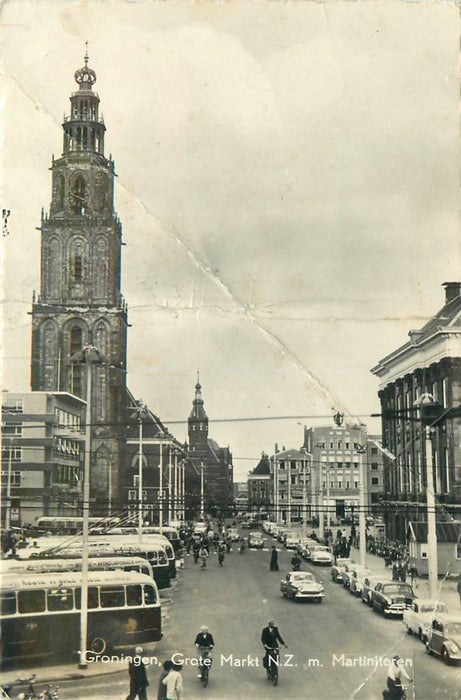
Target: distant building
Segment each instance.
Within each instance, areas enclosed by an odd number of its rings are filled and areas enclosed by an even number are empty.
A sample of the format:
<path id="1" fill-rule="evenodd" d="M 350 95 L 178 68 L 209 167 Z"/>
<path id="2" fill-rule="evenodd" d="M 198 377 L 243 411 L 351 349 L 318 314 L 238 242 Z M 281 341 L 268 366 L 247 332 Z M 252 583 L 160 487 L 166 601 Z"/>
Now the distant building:
<path id="1" fill-rule="evenodd" d="M 247 482 L 234 482 L 233 487 L 234 507 L 236 511 L 247 511 L 249 506 L 248 490 L 248 486 Z"/>
<path id="2" fill-rule="evenodd" d="M 275 452 L 270 459 L 270 465 L 272 481 L 273 505 L 271 516 L 274 521 L 290 524 L 296 522 L 300 522 L 312 514 L 312 491 L 310 477 L 311 472 L 308 457 L 304 451 L 283 448 L 282 452 Z"/>
<path id="3" fill-rule="evenodd" d="M 208 436 L 208 418 L 204 408 L 204 403 L 201 393 L 201 386 L 198 378 L 196 384 L 192 410 L 188 420 L 189 457 L 196 469 L 204 471 L 205 501 L 205 508 L 207 512 L 219 511 L 224 512 L 231 508 L 233 503 L 233 472 L 232 455 L 228 447 L 222 448 Z"/>
<path id="4" fill-rule="evenodd" d="M 142 480 L 141 487 L 143 520 L 147 524 L 158 524 L 162 514 L 162 523 L 195 518 L 200 505 L 200 470 L 189 460 L 187 447 L 176 440 L 159 418 L 146 406 L 141 406 L 127 390 L 128 401 L 127 412 L 127 440 L 124 460 L 126 467 L 123 477 L 122 497 L 124 506 L 136 524 L 139 511 L 139 481 L 140 475 L 139 462 L 142 454 Z"/>
<path id="5" fill-rule="evenodd" d="M 434 471 L 434 492 L 439 505 L 437 517 L 442 520 L 458 513 L 461 503 L 461 416 L 460 411 L 461 391 L 461 283 L 445 283 L 445 305 L 422 329 L 409 331 L 410 340 L 381 360 L 371 371 L 380 381 L 379 397 L 381 404 L 383 447 L 388 453 L 384 460 L 384 498 L 387 504 L 388 537 L 405 541 L 409 522 L 424 519 L 427 485 L 425 444 L 424 435 L 415 405 L 423 394 L 429 394 L 445 408 L 444 419 L 431 436 Z"/>
<path id="6" fill-rule="evenodd" d="M 269 456 L 263 453 L 260 461 L 253 471 L 249 473 L 247 482 L 248 510 L 256 512 L 263 511 L 267 511 L 271 505 L 273 493 L 271 473 L 271 466 Z"/>
<path id="7" fill-rule="evenodd" d="M 44 515 L 53 516 L 82 516 L 82 489 L 84 458 L 84 432 L 86 403 L 80 398 L 64 392 L 44 392 L 2 393 L 2 458 L 1 481 L 2 503 L 2 524 L 17 526 L 34 523 L 37 518 Z"/>
<path id="8" fill-rule="evenodd" d="M 365 496 L 368 508 L 370 501 L 370 495 L 368 491 L 368 463 L 367 428 L 364 424 L 350 427 L 335 426 L 305 427 L 303 449 L 310 455 L 308 464 L 312 464 L 309 500 L 312 506 L 312 513 L 320 518 L 322 514 L 329 513 L 331 518 L 341 517 L 354 512 L 358 515 L 360 479 L 360 467 L 364 466 L 367 480 Z"/>
<path id="9" fill-rule="evenodd" d="M 367 439 L 367 463 L 368 485 L 367 493 L 368 495 L 368 501 L 371 506 L 380 504 L 382 496 L 384 492 L 384 452 L 380 435 L 369 435 Z"/>

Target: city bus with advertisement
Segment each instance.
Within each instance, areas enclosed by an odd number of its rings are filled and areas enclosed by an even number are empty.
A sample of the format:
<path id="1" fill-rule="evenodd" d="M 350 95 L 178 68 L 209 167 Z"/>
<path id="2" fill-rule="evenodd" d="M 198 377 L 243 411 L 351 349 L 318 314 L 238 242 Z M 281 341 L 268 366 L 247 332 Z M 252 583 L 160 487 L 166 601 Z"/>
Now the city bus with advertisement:
<path id="1" fill-rule="evenodd" d="M 30 660 L 48 658 L 62 658 L 67 654 L 77 655 L 80 643 L 81 572 L 61 573 L 11 574 L 0 577 L 0 592 L 1 654 L 2 663 L 13 660 Z M 87 649 L 95 654 L 99 654 L 122 647 L 133 649 L 137 645 L 161 640 L 162 635 L 161 606 L 157 588 L 150 577 L 134 572 L 112 571 L 88 572 L 88 626 Z"/>

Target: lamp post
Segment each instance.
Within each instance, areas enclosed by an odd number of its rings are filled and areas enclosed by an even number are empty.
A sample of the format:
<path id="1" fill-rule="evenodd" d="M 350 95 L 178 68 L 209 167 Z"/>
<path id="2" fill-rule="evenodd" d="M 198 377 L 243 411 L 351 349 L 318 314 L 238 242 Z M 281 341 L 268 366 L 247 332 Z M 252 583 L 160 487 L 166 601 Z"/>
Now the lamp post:
<path id="1" fill-rule="evenodd" d="M 355 450 L 359 457 L 359 543 L 360 565 L 366 567 L 366 509 L 367 505 L 366 498 L 366 481 L 365 464 L 362 458 L 362 454 L 366 454 L 367 450 L 366 446 L 357 445 Z"/>
<path id="2" fill-rule="evenodd" d="M 274 452 L 274 492 L 275 514 L 275 522 L 278 524 L 280 520 L 279 518 L 280 508 L 279 498 L 280 496 L 279 492 L 278 471 L 277 449 L 277 445 Z"/>
<path id="3" fill-rule="evenodd" d="M 204 465 L 202 461 L 200 464 L 201 483 L 200 481 L 201 486 L 200 495 L 200 516 L 202 520 L 204 517 Z"/>
<path id="4" fill-rule="evenodd" d="M 92 371 L 93 365 L 101 365 L 107 363 L 106 359 L 95 346 L 85 346 L 82 350 L 74 354 L 70 359 L 72 364 L 86 364 L 87 368 L 86 399 L 87 405 L 85 427 L 85 463 L 83 483 L 83 494 L 82 553 L 81 588 L 80 629 L 80 656 L 79 669 L 87 669 L 86 652 L 87 644 L 88 610 L 88 548 L 89 526 L 90 491 L 91 447 L 92 405 Z"/>

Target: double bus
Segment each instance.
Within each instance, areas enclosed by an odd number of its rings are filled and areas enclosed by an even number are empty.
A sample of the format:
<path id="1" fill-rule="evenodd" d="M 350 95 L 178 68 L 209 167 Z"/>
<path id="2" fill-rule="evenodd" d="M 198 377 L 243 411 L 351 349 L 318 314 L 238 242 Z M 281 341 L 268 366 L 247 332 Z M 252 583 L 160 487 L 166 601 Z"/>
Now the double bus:
<path id="1" fill-rule="evenodd" d="M 0 576 L 15 573 L 19 574 L 38 573 L 65 572 L 81 571 L 82 565 L 82 559 L 58 558 L 50 558 L 48 559 L 34 559 L 18 560 L 12 559 L 4 560 L 0 560 Z M 133 571 L 144 574 L 152 579 L 154 578 L 152 566 L 147 559 L 140 557 L 110 556 L 88 557 L 88 571 L 105 571 L 114 570 Z"/>
<path id="2" fill-rule="evenodd" d="M 80 637 L 81 572 L 60 573 L 14 574 L 2 576 L 0 583 L 0 611 L 2 660 L 27 659 L 43 657 L 59 657 L 67 653 L 77 654 Z M 97 654 L 120 647 L 134 647 L 139 644 L 161 640 L 161 607 L 157 588 L 150 577 L 134 572 L 105 571 L 88 573 L 88 626 L 87 649 Z"/>
<path id="3" fill-rule="evenodd" d="M 127 557 L 141 557 L 147 560 L 152 567 L 153 577 L 158 587 L 162 589 L 170 586 L 171 581 L 169 560 L 164 547 L 157 542 L 144 542 L 140 544 L 135 540 L 127 542 L 117 537 L 107 538 L 97 536 L 89 538 L 88 547 L 88 557 L 112 557 L 116 556 Z M 76 558 L 82 558 L 82 538 L 63 538 L 45 537 L 34 540 L 34 545 L 26 550 L 21 550 L 21 556 L 37 559 Z"/>
<path id="4" fill-rule="evenodd" d="M 83 526 L 83 516 L 40 516 L 35 523 L 35 527 L 40 530 L 44 530 L 53 534 L 77 534 L 82 532 Z M 90 516 L 89 519 L 89 526 L 91 530 L 98 530 L 116 526 L 120 522 L 120 518 L 116 517 L 104 517 L 102 518 Z"/>

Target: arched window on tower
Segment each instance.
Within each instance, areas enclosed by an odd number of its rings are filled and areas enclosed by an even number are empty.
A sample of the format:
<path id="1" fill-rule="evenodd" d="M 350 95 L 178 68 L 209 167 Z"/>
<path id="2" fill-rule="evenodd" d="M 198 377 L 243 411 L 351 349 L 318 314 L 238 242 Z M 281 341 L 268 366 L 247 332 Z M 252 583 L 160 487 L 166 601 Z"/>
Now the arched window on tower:
<path id="1" fill-rule="evenodd" d="M 73 214 L 80 215 L 84 214 L 87 204 L 87 191 L 86 178 L 81 174 L 79 174 L 73 178 L 71 189 L 71 209 Z"/>
<path id="2" fill-rule="evenodd" d="M 46 278 L 46 288 L 43 290 L 45 298 L 50 299 L 58 299 L 61 297 L 62 287 L 61 281 L 62 277 L 61 246 L 60 241 L 56 238 L 52 238 L 49 244 L 49 253 L 46 260 L 46 267 L 47 273 Z"/>
<path id="3" fill-rule="evenodd" d="M 81 364 L 71 363 L 71 372 L 70 393 L 78 396 L 82 396 L 83 365 Z M 70 332 L 70 344 L 69 353 L 71 357 L 81 350 L 83 346 L 83 333 L 82 328 L 78 326 L 74 326 Z"/>
<path id="4" fill-rule="evenodd" d="M 56 329 L 52 321 L 47 321 L 43 324 L 41 333 L 42 341 L 42 347 L 41 352 L 43 373 L 42 390 L 55 390 L 57 385 L 56 379 L 57 361 L 57 338 Z"/>
<path id="5" fill-rule="evenodd" d="M 83 280 L 83 258 L 81 245 L 78 243 L 73 251 L 72 258 L 72 279 L 74 283 L 81 283 Z"/>
<path id="6" fill-rule="evenodd" d="M 95 263 L 94 288 L 94 298 L 103 300 L 107 296 L 108 284 L 108 264 L 107 241 L 102 237 L 97 240 L 94 251 L 95 255 L 94 259 Z"/>
<path id="7" fill-rule="evenodd" d="M 61 211 L 64 209 L 65 195 L 65 181 L 63 175 L 56 175 L 55 185 L 54 204 L 57 211 Z"/>

